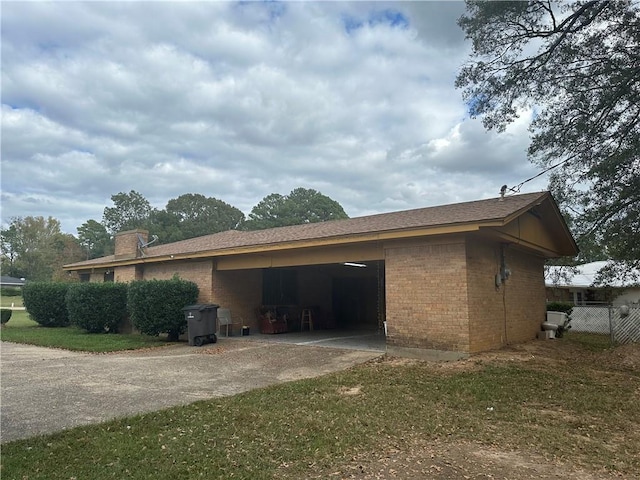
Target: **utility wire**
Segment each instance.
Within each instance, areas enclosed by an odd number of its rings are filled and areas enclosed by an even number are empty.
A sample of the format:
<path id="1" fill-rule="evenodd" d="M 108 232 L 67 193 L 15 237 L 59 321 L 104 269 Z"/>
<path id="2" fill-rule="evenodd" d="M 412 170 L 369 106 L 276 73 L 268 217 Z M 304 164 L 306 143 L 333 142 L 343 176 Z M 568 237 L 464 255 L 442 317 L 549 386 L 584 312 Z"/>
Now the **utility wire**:
<path id="1" fill-rule="evenodd" d="M 519 193 L 522 186 L 528 182 L 533 180 L 566 163 L 574 157 L 570 157 L 556 164 L 549 167 L 535 175 L 525 180 L 514 187 L 508 189 L 515 194 Z"/>

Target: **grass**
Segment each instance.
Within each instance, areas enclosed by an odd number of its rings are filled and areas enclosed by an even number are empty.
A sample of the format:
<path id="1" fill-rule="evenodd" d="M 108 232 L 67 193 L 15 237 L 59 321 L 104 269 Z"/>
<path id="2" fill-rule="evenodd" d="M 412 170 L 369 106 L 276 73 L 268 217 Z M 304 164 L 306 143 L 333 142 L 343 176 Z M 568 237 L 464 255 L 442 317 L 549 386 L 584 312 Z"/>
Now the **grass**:
<path id="1" fill-rule="evenodd" d="M 567 342 L 578 345 L 587 350 L 595 352 L 601 352 L 612 348 L 612 343 L 609 335 L 581 332 L 577 332 L 569 331 L 565 337 Z"/>
<path id="2" fill-rule="evenodd" d="M 75 327 L 55 328 L 48 328 L 42 327 L 28 317 L 28 313 L 24 311 L 13 311 L 11 318 L 0 331 L 0 339 L 4 341 L 79 351 L 96 352 L 109 352 L 127 350 L 167 345 L 166 341 L 161 338 L 142 335 L 120 334 L 90 334 L 83 330 Z"/>
<path id="3" fill-rule="evenodd" d="M 407 439 L 417 437 L 429 441 L 456 442 L 478 442 L 508 451 L 521 449 L 598 472 L 608 470 L 632 477 L 640 476 L 640 411 L 637 407 L 640 373 L 606 361 L 608 350 L 596 354 L 580 345 L 579 335 L 566 344 L 574 351 L 560 360 L 536 357 L 522 362 L 493 360 L 473 362 L 465 369 L 435 367 L 426 363 L 379 361 L 316 379 L 299 381 L 257 390 L 232 397 L 213 400 L 7 444 L 2 447 L 2 478 L 55 479 L 84 478 L 148 478 L 161 479 L 230 478 L 247 479 L 306 478 L 312 473 L 325 478 L 356 455 L 375 451 L 385 446 L 408 448 Z"/>
<path id="4" fill-rule="evenodd" d="M 0 307 L 3 308 L 14 306 L 17 307 L 23 307 L 23 301 L 22 296 L 6 296 L 2 295 L 4 296 L 0 296 Z"/>

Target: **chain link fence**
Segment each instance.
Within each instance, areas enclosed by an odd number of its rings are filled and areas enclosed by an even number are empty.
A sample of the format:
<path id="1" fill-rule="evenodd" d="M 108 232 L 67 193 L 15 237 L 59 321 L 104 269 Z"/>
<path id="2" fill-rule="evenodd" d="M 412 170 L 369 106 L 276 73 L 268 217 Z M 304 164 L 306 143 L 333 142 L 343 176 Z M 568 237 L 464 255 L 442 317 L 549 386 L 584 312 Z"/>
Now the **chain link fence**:
<path id="1" fill-rule="evenodd" d="M 640 306 L 629 306 L 627 311 L 622 307 L 615 307 L 608 305 L 590 305 L 586 306 L 575 306 L 571 314 L 571 330 L 577 332 L 585 332 L 609 335 L 612 342 L 620 344 L 640 342 Z"/>

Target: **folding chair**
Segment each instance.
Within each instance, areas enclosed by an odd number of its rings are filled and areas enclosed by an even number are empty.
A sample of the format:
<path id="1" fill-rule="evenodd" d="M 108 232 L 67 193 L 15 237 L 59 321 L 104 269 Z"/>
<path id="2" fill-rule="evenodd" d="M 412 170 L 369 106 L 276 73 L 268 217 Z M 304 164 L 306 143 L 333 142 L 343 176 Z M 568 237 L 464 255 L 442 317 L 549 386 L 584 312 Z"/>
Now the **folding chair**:
<path id="1" fill-rule="evenodd" d="M 230 336 L 229 335 L 229 327 L 231 326 L 232 333 L 233 331 L 231 314 L 229 309 L 223 308 L 218 308 L 217 312 L 218 324 L 219 331 L 221 331 L 221 327 L 226 327 L 226 337 Z"/>

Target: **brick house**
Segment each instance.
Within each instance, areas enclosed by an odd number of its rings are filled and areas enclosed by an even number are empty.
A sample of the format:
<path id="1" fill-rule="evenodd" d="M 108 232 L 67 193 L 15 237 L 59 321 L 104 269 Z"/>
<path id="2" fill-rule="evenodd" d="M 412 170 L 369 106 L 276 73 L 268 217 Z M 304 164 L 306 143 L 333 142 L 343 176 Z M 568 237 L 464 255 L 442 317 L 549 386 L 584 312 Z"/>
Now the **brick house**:
<path id="1" fill-rule="evenodd" d="M 545 317 L 545 288 L 543 264 L 546 258 L 577 254 L 577 246 L 549 192 L 541 192 L 325 222 L 253 231 L 229 231 L 167 244 L 146 246 L 148 232 L 136 230 L 118 233 L 114 255 L 67 265 L 65 270 L 78 272 L 83 280 L 125 282 L 142 279 L 170 279 L 176 274 L 199 285 L 201 303 L 215 303 L 231 310 L 233 317 L 257 331 L 259 324 L 255 310 L 264 305 L 287 314 L 293 330 L 303 308 L 313 308 L 316 327 L 337 328 L 381 328 L 386 321 L 388 353 L 407 356 L 454 358 L 534 339 Z"/>

